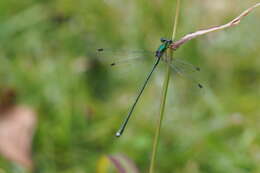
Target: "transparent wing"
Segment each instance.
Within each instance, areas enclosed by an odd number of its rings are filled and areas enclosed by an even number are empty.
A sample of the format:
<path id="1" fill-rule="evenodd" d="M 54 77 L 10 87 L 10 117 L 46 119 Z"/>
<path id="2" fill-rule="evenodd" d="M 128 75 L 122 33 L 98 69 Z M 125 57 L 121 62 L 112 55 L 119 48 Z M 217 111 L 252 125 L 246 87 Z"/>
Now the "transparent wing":
<path id="1" fill-rule="evenodd" d="M 96 54 L 99 60 L 108 64 L 111 66 L 115 66 L 119 65 L 124 64 L 128 65 L 135 61 L 141 61 L 150 57 L 150 58 L 154 56 L 154 52 L 145 51 L 141 50 L 131 50 L 133 51 L 123 50 L 115 51 L 113 50 L 101 48 L 100 48 L 96 50 Z"/>
<path id="2" fill-rule="evenodd" d="M 193 72 L 197 73 L 200 72 L 200 67 L 196 66 L 195 66 L 192 64 L 184 60 L 182 60 L 178 58 L 174 58 L 172 63 L 178 67 L 182 68 L 183 70 L 189 72 Z"/>
<path id="3" fill-rule="evenodd" d="M 139 83 L 137 82 L 145 77 L 144 71 L 149 70 L 150 64 L 151 66 L 155 59 L 154 54 L 153 52 L 152 52 L 140 50 L 114 50 L 102 48 L 100 48 L 95 50 L 92 53 L 92 57 L 98 61 L 107 71 L 114 79 L 123 81 L 126 80 Z"/>
<path id="4" fill-rule="evenodd" d="M 175 58 L 169 63 L 171 67 L 177 74 L 186 78 L 193 82 L 198 88 L 202 89 L 203 87 L 202 83 L 200 78 L 199 80 L 200 74 L 201 69 L 200 68 L 193 65 L 188 62 L 187 62 L 183 60 L 177 59 L 179 58 Z"/>

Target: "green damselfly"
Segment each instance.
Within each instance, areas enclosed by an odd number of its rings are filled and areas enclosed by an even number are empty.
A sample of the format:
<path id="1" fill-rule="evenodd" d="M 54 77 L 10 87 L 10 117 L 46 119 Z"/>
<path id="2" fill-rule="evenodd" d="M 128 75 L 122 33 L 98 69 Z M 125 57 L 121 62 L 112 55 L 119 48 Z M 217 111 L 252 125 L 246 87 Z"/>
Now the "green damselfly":
<path id="1" fill-rule="evenodd" d="M 203 88 L 202 84 L 201 84 L 194 79 L 188 75 L 185 74 L 185 69 L 189 69 L 190 71 L 195 72 L 200 71 L 200 68 L 196 67 L 189 63 L 175 58 L 171 59 L 167 58 L 166 53 L 167 50 L 172 43 L 172 40 L 168 40 L 163 38 L 161 38 L 161 44 L 155 52 L 153 53 L 156 58 L 155 63 L 154 63 L 152 68 L 145 80 L 134 102 L 130 108 L 130 109 L 126 117 L 116 134 L 117 137 L 120 137 L 123 133 L 134 110 L 138 101 L 142 94 L 147 84 L 156 68 L 161 60 L 169 64 L 173 70 L 179 74 L 189 78 L 190 79 L 194 82 L 195 82 L 198 87 L 199 88 Z M 100 54 L 106 54 L 106 49 L 102 48 L 100 48 L 96 51 Z M 113 66 L 117 65 L 120 61 L 118 62 L 111 62 L 110 65 Z M 121 60 L 121 63 L 123 61 L 125 60 Z"/>

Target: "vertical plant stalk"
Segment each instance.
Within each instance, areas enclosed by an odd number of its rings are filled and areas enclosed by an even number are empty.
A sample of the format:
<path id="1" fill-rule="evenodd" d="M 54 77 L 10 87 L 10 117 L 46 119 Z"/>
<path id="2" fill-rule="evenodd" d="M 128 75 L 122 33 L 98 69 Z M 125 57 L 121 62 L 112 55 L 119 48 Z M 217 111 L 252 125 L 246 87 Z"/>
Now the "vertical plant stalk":
<path id="1" fill-rule="evenodd" d="M 156 157 L 158 146 L 160 135 L 161 128 L 165 110 L 165 107 L 167 95 L 170 78 L 171 70 L 170 65 L 167 64 L 166 72 L 164 81 L 163 85 L 162 96 L 160 107 L 160 110 L 159 119 L 157 123 L 156 131 L 153 144 L 151 161 L 149 171 L 149 173 L 154 173 L 154 169 L 155 165 Z M 172 37 L 172 40 L 176 39 L 175 38 L 177 27 L 179 15 L 180 5 L 180 0 L 177 0 L 176 8 L 176 12 L 174 22 Z M 169 62 L 172 59 L 173 55 L 173 51 L 167 51 L 167 54 L 170 54 L 170 58 Z"/>

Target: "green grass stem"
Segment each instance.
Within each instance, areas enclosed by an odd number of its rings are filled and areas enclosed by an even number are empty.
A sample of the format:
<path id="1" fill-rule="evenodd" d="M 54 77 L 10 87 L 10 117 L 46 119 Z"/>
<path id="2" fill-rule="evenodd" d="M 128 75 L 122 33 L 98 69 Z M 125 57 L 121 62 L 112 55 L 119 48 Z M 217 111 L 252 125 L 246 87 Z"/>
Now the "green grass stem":
<path id="1" fill-rule="evenodd" d="M 161 128 L 165 110 L 165 107 L 167 95 L 170 78 L 171 74 L 171 70 L 169 65 L 167 65 L 164 82 L 163 85 L 162 96 L 160 108 L 159 119 L 157 123 L 156 131 L 153 144 L 151 161 L 150 164 L 149 173 L 154 173 L 154 172 L 156 157 L 158 146 L 160 135 Z M 176 39 L 175 38 L 177 27 L 179 15 L 180 4 L 180 0 L 177 0 L 176 8 L 176 12 L 174 22 L 172 37 L 172 40 Z M 173 52 L 171 51 L 169 51 L 171 60 L 173 57 Z"/>

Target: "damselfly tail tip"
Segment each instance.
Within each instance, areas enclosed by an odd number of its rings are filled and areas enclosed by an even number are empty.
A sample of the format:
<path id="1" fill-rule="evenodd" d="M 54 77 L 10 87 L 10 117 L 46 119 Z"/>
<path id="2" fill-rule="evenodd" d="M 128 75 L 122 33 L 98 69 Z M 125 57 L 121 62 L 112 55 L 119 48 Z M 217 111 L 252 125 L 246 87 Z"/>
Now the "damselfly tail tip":
<path id="1" fill-rule="evenodd" d="M 99 52 L 101 52 L 105 49 L 101 48 L 98 48 L 97 51 Z"/>
<path id="2" fill-rule="evenodd" d="M 116 134 L 116 137 L 120 137 L 121 135 L 120 131 L 119 133 L 118 131 Z"/>
<path id="3" fill-rule="evenodd" d="M 198 87 L 202 89 L 203 87 L 203 85 L 199 83 L 198 86 Z"/>

